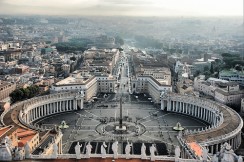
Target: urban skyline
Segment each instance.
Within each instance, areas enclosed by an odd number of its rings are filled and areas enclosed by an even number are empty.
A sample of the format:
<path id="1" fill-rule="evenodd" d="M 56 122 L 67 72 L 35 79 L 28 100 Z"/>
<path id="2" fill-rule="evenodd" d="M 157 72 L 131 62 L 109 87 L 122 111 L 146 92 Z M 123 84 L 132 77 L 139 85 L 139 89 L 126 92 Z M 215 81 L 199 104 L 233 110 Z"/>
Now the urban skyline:
<path id="1" fill-rule="evenodd" d="M 243 0 L 235 0 L 235 2 L 228 0 L 227 1 L 217 0 L 212 1 L 210 0 L 183 0 L 185 1 L 177 0 L 163 0 L 159 1 L 155 0 L 136 0 L 132 1 L 126 0 L 119 1 L 115 0 L 74 0 L 70 1 L 62 0 L 52 0 L 51 2 L 47 0 L 0 0 L 0 14 L 13 15 L 19 14 L 30 15 L 58 15 L 93 16 L 243 16 Z"/>

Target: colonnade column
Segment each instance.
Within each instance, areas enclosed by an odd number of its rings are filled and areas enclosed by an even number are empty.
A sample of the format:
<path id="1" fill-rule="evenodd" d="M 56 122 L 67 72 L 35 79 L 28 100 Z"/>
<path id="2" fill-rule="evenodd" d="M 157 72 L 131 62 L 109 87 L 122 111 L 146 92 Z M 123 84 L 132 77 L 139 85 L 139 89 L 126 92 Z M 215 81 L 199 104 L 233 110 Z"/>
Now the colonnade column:
<path id="1" fill-rule="evenodd" d="M 44 116 L 48 115 L 47 114 L 46 110 L 47 106 L 47 104 L 45 104 L 44 107 Z"/>
<path id="2" fill-rule="evenodd" d="M 41 109 L 42 111 L 41 106 L 39 106 L 38 109 L 38 118 L 42 117 L 41 116 Z"/>
<path id="3" fill-rule="evenodd" d="M 186 103 L 183 102 L 183 113 L 185 113 L 185 109 Z"/>
<path id="4" fill-rule="evenodd" d="M 168 100 L 167 103 L 167 111 L 170 111 L 171 107 L 171 100 Z"/>
<path id="5" fill-rule="evenodd" d="M 69 102 L 69 110 L 72 110 L 72 104 L 70 99 Z"/>
<path id="6" fill-rule="evenodd" d="M 182 102 L 180 100 L 180 111 L 178 112 L 182 112 Z"/>
<path id="7" fill-rule="evenodd" d="M 59 112 L 62 112 L 61 101 L 59 101 Z"/>
<path id="8" fill-rule="evenodd" d="M 80 100 L 74 99 L 73 102 L 74 111 L 75 110 L 79 109 L 77 107 L 79 106 L 77 105 L 79 101 Z"/>

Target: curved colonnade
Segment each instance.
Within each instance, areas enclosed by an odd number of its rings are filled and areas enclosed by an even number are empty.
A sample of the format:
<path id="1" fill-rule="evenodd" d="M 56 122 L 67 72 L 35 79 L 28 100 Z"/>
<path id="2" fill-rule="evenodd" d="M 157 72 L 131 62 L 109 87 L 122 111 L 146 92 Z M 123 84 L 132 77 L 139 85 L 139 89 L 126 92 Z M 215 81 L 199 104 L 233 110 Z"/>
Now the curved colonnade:
<path id="1" fill-rule="evenodd" d="M 220 151 L 222 145 L 226 142 L 230 144 L 235 151 L 241 144 L 241 130 L 243 126 L 243 122 L 239 114 L 229 107 L 211 100 L 207 100 L 202 98 L 185 96 L 177 94 L 171 93 L 167 94 L 162 92 L 161 99 L 161 109 L 167 111 L 179 113 L 191 116 L 202 120 L 210 124 L 205 128 L 191 131 L 185 130 L 181 138 L 185 143 L 198 142 L 202 147 L 206 146 L 209 150 L 209 153 L 215 154 L 215 153 Z"/>
<path id="2" fill-rule="evenodd" d="M 46 116 L 53 115 L 59 113 L 81 109 L 83 109 L 83 99 L 84 95 L 81 93 L 56 93 L 54 94 L 48 95 L 34 98 L 29 100 L 23 104 L 23 108 L 20 110 L 19 117 L 20 122 L 28 127 L 30 127 L 33 129 L 39 129 L 38 125 L 34 127 L 32 125 L 33 122 Z M 46 129 L 44 128 L 39 128 L 42 129 Z"/>
<path id="3" fill-rule="evenodd" d="M 241 131 L 243 124 L 241 117 L 232 109 L 222 104 L 212 101 L 200 98 L 194 97 L 185 96 L 177 94 L 170 93 L 168 94 L 161 94 L 161 109 L 171 112 L 179 113 L 191 116 L 202 120 L 210 124 L 205 128 L 192 131 L 185 130 L 181 138 L 186 144 L 192 142 L 196 142 L 202 146 L 202 147 L 207 146 L 209 150 L 209 153 L 213 154 L 221 150 L 221 145 L 226 142 L 230 144 L 234 150 L 240 146 L 241 142 Z M 64 112 L 69 111 L 73 111 L 79 109 L 83 109 L 83 99 L 84 95 L 82 92 L 76 93 L 65 92 L 67 93 L 57 93 L 49 95 L 33 98 L 16 104 L 10 107 L 12 109 L 16 108 L 16 105 L 23 105 L 21 109 L 19 114 L 19 118 L 20 122 L 30 128 L 35 129 L 45 130 L 45 128 L 40 128 L 37 126 L 33 126 L 32 123 L 37 120 L 46 116 Z"/>

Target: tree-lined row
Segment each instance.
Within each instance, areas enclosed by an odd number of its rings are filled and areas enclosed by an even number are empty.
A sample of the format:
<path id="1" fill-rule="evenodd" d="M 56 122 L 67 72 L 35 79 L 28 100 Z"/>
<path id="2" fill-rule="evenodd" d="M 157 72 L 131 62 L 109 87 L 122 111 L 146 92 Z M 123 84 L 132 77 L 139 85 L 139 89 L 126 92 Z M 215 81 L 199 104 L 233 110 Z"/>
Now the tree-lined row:
<path id="1" fill-rule="evenodd" d="M 20 101 L 31 98 L 38 95 L 40 92 L 39 87 L 35 85 L 31 85 L 33 86 L 30 86 L 26 88 L 21 88 L 14 90 L 10 95 L 12 104 L 13 103 L 14 103 L 18 101 Z"/>
<path id="2" fill-rule="evenodd" d="M 94 42 L 89 39 L 81 38 L 76 38 L 69 40 L 69 42 L 63 42 L 52 44 L 56 47 L 59 52 L 70 52 L 81 51 L 85 51 L 87 49 L 87 45 L 92 43 Z"/>

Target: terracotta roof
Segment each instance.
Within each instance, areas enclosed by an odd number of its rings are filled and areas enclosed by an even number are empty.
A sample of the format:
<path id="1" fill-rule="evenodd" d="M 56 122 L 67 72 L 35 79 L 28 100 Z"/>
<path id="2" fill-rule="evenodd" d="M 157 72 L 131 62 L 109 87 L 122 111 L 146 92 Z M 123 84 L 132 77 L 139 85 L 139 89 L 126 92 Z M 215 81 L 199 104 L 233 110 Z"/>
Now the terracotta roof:
<path id="1" fill-rule="evenodd" d="M 34 133 L 34 135 L 30 135 L 25 137 L 20 138 L 18 144 L 19 147 L 24 147 L 26 143 L 32 139 L 35 135 Z"/>
<path id="2" fill-rule="evenodd" d="M 15 131 L 17 131 L 17 136 L 23 138 L 21 137 L 29 136 L 37 133 L 34 131 L 21 128 L 19 128 Z"/>
<path id="3" fill-rule="evenodd" d="M 21 128 L 19 128 L 15 131 L 17 131 L 17 135 L 19 142 L 18 141 L 18 146 L 21 147 L 25 146 L 25 144 L 33 138 L 33 137 L 38 133 L 34 131 Z"/>
<path id="4" fill-rule="evenodd" d="M 200 145 L 195 142 L 190 142 L 192 143 L 188 143 L 188 144 L 193 151 L 194 151 L 196 155 L 200 157 L 201 155 L 202 157 L 202 148 L 199 146 Z"/>

